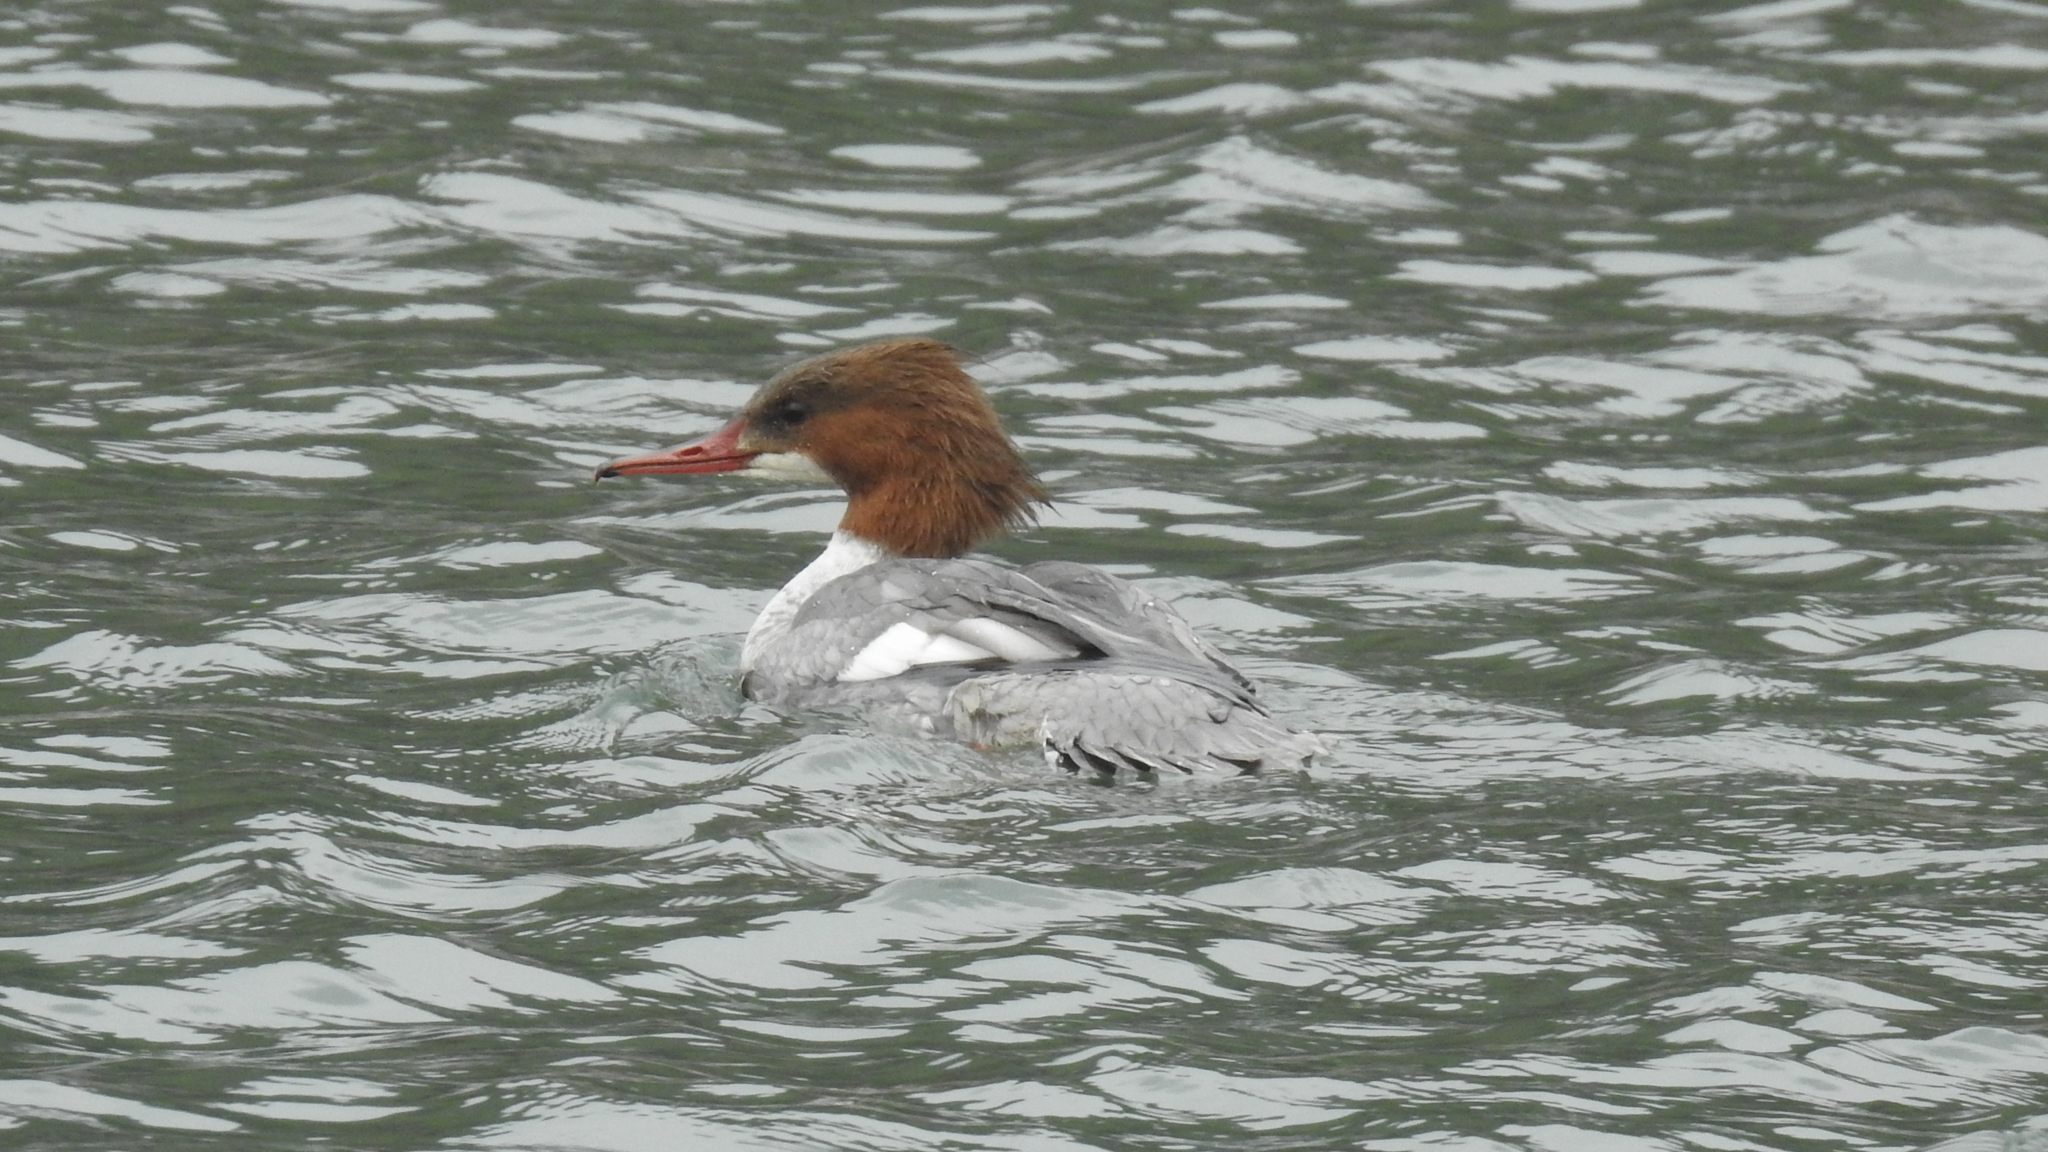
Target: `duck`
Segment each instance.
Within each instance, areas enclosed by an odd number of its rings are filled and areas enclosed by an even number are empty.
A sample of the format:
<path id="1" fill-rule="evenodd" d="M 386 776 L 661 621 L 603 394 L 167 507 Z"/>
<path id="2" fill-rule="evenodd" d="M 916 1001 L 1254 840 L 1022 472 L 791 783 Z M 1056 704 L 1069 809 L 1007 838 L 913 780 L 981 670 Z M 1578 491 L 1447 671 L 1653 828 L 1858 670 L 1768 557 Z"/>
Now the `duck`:
<path id="1" fill-rule="evenodd" d="M 1168 604 L 1129 581 L 1092 566 L 1058 559 L 1018 567 L 967 553 L 987 539 L 1032 525 L 1049 498 L 953 347 L 931 338 L 885 339 L 814 356 L 775 374 L 723 427 L 689 443 L 605 463 L 593 478 L 737 472 L 761 479 L 834 484 L 847 495 L 846 510 L 822 553 L 770 598 L 742 642 L 738 681 L 745 697 L 784 709 L 849 708 L 865 717 L 984 749 L 1037 746 L 1052 766 L 1074 773 L 1236 775 L 1302 767 L 1326 750 L 1316 735 L 1286 726 L 1259 700 L 1254 685 Z"/>

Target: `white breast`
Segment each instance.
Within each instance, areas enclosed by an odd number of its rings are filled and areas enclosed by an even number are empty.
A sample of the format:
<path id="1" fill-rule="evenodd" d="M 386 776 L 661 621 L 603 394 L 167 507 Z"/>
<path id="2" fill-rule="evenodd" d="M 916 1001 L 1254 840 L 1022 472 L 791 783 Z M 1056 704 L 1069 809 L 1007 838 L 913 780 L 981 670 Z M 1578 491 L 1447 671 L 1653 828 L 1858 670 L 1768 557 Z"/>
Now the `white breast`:
<path id="1" fill-rule="evenodd" d="M 891 557 L 891 553 L 877 544 L 843 531 L 836 531 L 824 551 L 774 595 L 758 616 L 744 642 L 741 658 L 741 672 L 751 671 L 766 650 L 785 636 L 802 605 L 823 586 L 843 575 L 854 572 Z"/>

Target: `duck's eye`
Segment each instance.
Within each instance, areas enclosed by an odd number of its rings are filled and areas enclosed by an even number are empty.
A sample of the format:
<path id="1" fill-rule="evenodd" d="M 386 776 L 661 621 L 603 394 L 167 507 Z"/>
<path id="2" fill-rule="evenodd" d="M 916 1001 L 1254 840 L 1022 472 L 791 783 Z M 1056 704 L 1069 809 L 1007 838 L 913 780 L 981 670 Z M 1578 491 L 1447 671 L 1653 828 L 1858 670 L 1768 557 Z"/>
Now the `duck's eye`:
<path id="1" fill-rule="evenodd" d="M 803 422 L 809 414 L 808 408 L 799 400 L 792 398 L 785 398 L 776 402 L 769 410 L 768 415 L 771 422 L 785 426 L 794 426 Z"/>

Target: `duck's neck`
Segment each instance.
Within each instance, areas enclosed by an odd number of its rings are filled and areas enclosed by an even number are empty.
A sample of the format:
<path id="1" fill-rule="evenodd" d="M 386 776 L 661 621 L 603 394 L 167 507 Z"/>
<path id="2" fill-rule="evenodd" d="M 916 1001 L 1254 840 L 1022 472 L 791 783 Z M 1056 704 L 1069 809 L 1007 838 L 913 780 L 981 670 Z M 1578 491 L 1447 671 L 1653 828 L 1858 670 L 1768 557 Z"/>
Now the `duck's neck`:
<path id="1" fill-rule="evenodd" d="M 802 605 L 824 586 L 839 577 L 896 556 L 890 549 L 842 528 L 835 532 L 823 552 L 776 593 L 760 613 L 746 637 L 741 657 L 741 673 L 749 672 L 768 648 L 785 637 Z"/>
<path id="2" fill-rule="evenodd" d="M 849 495 L 841 530 L 879 544 L 904 557 L 941 558 L 963 555 L 981 541 L 1031 523 L 1034 505 L 1044 501 L 1045 495 L 977 392 L 941 399 L 937 404 L 952 402 L 961 410 L 914 419 L 883 408 L 875 418 L 861 413 L 858 423 L 841 426 L 842 439 L 828 448 L 830 457 L 819 462 Z"/>

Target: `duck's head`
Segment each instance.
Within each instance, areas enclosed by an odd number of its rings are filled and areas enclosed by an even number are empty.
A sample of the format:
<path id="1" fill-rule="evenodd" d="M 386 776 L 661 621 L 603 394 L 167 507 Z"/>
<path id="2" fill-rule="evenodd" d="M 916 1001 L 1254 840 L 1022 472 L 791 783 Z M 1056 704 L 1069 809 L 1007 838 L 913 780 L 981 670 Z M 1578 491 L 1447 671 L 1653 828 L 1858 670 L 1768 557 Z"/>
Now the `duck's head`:
<path id="1" fill-rule="evenodd" d="M 658 452 L 613 461 L 596 470 L 596 479 L 625 475 L 745 471 L 776 479 L 829 479 L 848 493 L 849 506 L 840 528 L 904 556 L 954 557 L 990 535 L 1030 523 L 1045 495 L 1002 428 L 986 395 L 961 368 L 952 348 L 931 339 L 903 337 L 823 354 L 795 365 L 772 378 L 726 426 L 697 440 Z"/>

